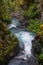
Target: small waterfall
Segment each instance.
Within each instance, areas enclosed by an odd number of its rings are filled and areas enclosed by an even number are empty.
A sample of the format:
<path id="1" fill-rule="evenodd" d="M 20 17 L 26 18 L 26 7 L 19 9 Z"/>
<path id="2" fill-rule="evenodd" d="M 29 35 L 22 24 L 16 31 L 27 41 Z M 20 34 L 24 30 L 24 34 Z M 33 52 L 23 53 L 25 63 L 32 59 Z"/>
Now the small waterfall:
<path id="1" fill-rule="evenodd" d="M 20 26 L 19 19 L 14 18 L 13 20 L 12 18 L 12 23 L 8 25 L 9 30 L 10 29 L 14 27 L 17 27 L 19 24 Z"/>
<path id="2" fill-rule="evenodd" d="M 17 26 L 13 24 L 9 24 L 11 25 L 8 25 L 9 30 L 10 29 L 14 27 L 15 27 Z"/>
<path id="3" fill-rule="evenodd" d="M 24 50 L 25 58 L 26 60 L 28 56 L 28 59 L 32 54 L 31 50 L 32 48 L 32 40 L 34 39 L 34 35 L 33 37 L 29 32 L 23 32 L 22 35 L 22 39 L 24 43 Z"/>
<path id="4" fill-rule="evenodd" d="M 32 33 L 27 31 L 20 28 L 18 30 L 17 25 L 21 24 L 19 22 L 19 21 L 14 19 L 13 21 L 12 19 L 12 24 L 11 24 L 8 26 L 10 30 L 10 32 L 18 38 L 19 42 L 19 46 L 23 49 L 25 50 L 20 51 L 20 52 L 17 57 L 16 55 L 14 58 L 21 59 L 22 61 L 22 59 L 26 60 L 30 58 L 32 55 L 32 50 L 31 52 L 32 48 L 32 40 L 34 39 L 34 35 L 32 35 Z M 17 65 L 12 63 L 15 61 L 12 61 L 11 60 L 12 64 L 11 63 L 8 65 Z M 14 60 L 14 59 L 13 58 L 13 60 Z"/>
<path id="5" fill-rule="evenodd" d="M 23 55 L 21 56 L 19 56 L 19 58 L 24 57 L 22 58 L 27 59 L 27 56 L 29 59 L 32 55 L 31 48 L 32 50 L 32 40 L 34 39 L 34 35 L 33 37 L 32 34 L 30 32 L 22 31 L 17 34 L 16 35 L 17 38 L 21 38 L 19 40 L 21 39 L 24 45 L 24 50 Z M 23 46 L 22 44 L 21 42 L 21 46 Z"/>

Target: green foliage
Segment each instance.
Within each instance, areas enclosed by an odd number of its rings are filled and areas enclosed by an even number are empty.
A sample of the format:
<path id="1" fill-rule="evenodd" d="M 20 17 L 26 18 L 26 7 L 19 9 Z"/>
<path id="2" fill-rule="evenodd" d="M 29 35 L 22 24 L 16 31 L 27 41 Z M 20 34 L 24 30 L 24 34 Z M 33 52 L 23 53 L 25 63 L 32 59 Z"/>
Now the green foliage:
<path id="1" fill-rule="evenodd" d="M 20 7 L 20 6 L 24 5 L 24 2 L 26 1 L 22 0 L 15 0 L 15 11 L 18 11 Z"/>
<path id="2" fill-rule="evenodd" d="M 40 32 L 40 23 L 39 19 L 38 19 L 40 15 L 40 11 L 38 7 L 37 9 L 37 4 L 33 3 L 35 4 L 31 4 L 28 9 L 28 10 L 22 12 L 23 15 L 28 18 L 28 23 L 27 30 L 29 30 L 34 33 L 38 32 L 39 30 Z"/>
<path id="3" fill-rule="evenodd" d="M 4 21 L 6 23 L 10 23 L 11 21 L 11 14 L 10 16 L 11 12 L 15 9 L 15 1 L 9 0 L 1 0 L 3 1 L 0 0 L 0 19 Z"/>
<path id="4" fill-rule="evenodd" d="M 14 55 L 19 51 L 18 47 L 19 49 L 19 44 L 17 43 L 19 43 L 16 37 L 12 35 L 9 31 L 7 27 L 7 25 L 5 25 L 0 19 L 0 61 L 5 62 L 4 60 L 6 55 L 7 58 L 7 56 L 11 56 L 9 55 L 13 53 Z"/>
<path id="5" fill-rule="evenodd" d="M 37 56 L 38 62 L 39 60 L 40 65 L 43 65 L 43 47 L 41 53 Z"/>
<path id="6" fill-rule="evenodd" d="M 42 60 L 43 58 L 43 54 L 40 54 L 38 57 L 39 60 Z"/>
<path id="7" fill-rule="evenodd" d="M 40 65 L 43 65 L 43 31 L 42 30 L 40 30 L 37 35 L 38 35 L 38 38 L 36 39 L 36 42 L 37 42 L 37 46 L 36 46 L 37 50 L 41 51 L 37 53 L 37 59 Z M 41 26 L 42 29 L 42 26 Z M 39 44 L 40 43 L 40 44 Z M 37 47 L 38 47 L 38 48 Z"/>
<path id="8" fill-rule="evenodd" d="M 10 13 L 14 11 L 15 11 L 15 1 L 13 0 L 8 0 L 8 4 L 10 12 Z"/>
<path id="9" fill-rule="evenodd" d="M 40 28 L 40 21 L 36 19 L 30 19 L 28 23 L 30 25 L 26 27 L 28 28 L 27 29 L 34 33 L 38 32 L 39 30 L 40 32 L 39 26 Z"/>
<path id="10" fill-rule="evenodd" d="M 35 4 L 31 4 L 28 9 L 27 11 L 23 11 L 23 15 L 24 15 L 30 19 L 35 18 L 37 18 L 40 13 L 40 11 L 41 10 L 37 9 L 37 5 Z"/>
<path id="11" fill-rule="evenodd" d="M 43 60 L 43 48 L 41 48 L 41 53 L 39 54 L 38 59 L 39 61 Z"/>
<path id="12" fill-rule="evenodd" d="M 9 6 L 8 5 L 7 0 L 1 0 L 3 1 L 0 0 L 0 20 L 1 18 L 4 22 L 8 23 L 12 21 L 10 20 L 11 18 L 9 10 Z"/>

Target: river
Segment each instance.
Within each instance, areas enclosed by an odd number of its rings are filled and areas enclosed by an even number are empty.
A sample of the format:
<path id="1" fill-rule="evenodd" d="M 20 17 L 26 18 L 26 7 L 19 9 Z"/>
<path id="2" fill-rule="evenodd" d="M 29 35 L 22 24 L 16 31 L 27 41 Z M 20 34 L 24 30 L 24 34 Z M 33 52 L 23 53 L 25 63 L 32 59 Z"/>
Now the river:
<path id="1" fill-rule="evenodd" d="M 29 65 L 27 62 L 27 61 L 32 55 L 32 40 L 34 39 L 34 35 L 30 32 L 25 30 L 26 29 L 16 27 L 20 25 L 20 24 L 19 20 L 14 18 L 12 21 L 13 22 L 9 25 L 8 26 L 10 30 L 11 33 L 17 37 L 19 41 L 19 45 L 21 49 L 24 49 L 20 51 L 20 53 L 11 60 L 8 65 Z"/>

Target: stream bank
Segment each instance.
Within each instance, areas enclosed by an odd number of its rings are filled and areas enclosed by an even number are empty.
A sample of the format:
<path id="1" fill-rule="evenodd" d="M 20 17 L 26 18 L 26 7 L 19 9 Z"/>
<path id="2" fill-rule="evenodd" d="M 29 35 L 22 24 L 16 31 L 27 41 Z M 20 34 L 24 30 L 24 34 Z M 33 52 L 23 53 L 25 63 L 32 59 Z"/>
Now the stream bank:
<path id="1" fill-rule="evenodd" d="M 12 58 L 19 53 L 20 48 L 19 47 L 19 42 L 17 38 L 11 34 L 9 30 L 8 29 L 7 25 L 3 23 L 4 22 L 0 20 L 0 65 L 7 65 L 8 63 L 11 59 Z M 16 51 L 16 52 L 15 53 L 15 51 Z"/>

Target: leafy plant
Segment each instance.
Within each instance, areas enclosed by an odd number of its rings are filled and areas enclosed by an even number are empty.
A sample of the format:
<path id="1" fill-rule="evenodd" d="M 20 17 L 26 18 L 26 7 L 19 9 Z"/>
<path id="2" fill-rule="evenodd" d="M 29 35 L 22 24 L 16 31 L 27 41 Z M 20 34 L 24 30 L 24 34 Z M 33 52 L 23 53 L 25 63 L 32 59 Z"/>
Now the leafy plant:
<path id="1" fill-rule="evenodd" d="M 40 28 L 40 21 L 36 19 L 30 19 L 28 22 L 29 26 L 27 26 L 27 30 L 29 30 L 34 33 L 38 32 L 39 30 L 40 32 L 39 26 Z"/>
<path id="2" fill-rule="evenodd" d="M 31 4 L 28 9 L 27 11 L 23 11 L 23 15 L 29 18 L 29 19 L 36 18 L 37 18 L 40 12 L 40 11 L 41 10 L 37 9 L 37 5 L 35 4 Z"/>
<path id="3" fill-rule="evenodd" d="M 7 0 L 1 0 L 3 1 L 0 0 L 0 19 L 7 23 L 11 22 L 10 18 L 11 20 L 11 18 L 9 10 L 9 6 L 8 5 Z"/>
<path id="4" fill-rule="evenodd" d="M 43 65 L 43 49 L 42 47 L 41 52 L 38 56 L 37 58 L 40 64 L 41 65 Z"/>
<path id="5" fill-rule="evenodd" d="M 19 43 L 17 38 L 11 34 L 7 27 L 7 25 L 0 20 L 0 62 L 3 62 L 1 63 L 6 62 L 4 60 L 8 55 L 10 58 L 10 54 L 11 54 L 13 53 L 15 56 L 16 54 L 19 50 L 19 44 L 17 43 Z M 12 56 L 13 56 L 14 55 L 12 55 Z M 5 58 L 5 56 L 6 56 L 6 57 Z M 9 59 L 8 58 L 8 60 L 9 60 Z"/>

